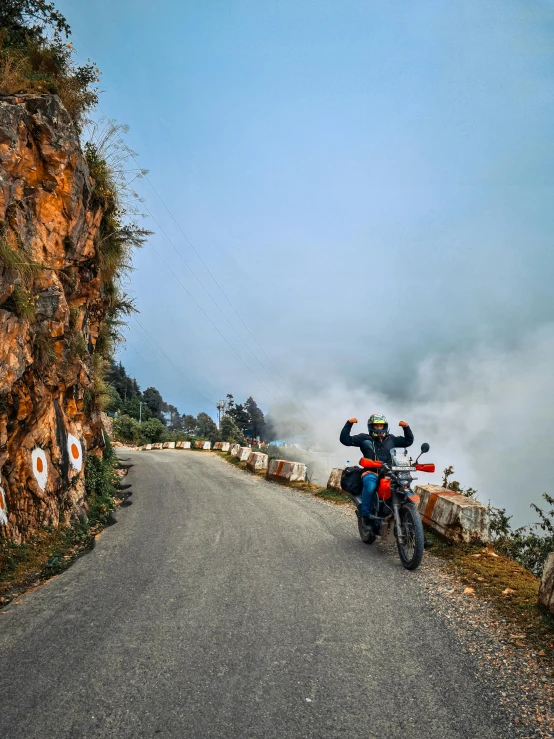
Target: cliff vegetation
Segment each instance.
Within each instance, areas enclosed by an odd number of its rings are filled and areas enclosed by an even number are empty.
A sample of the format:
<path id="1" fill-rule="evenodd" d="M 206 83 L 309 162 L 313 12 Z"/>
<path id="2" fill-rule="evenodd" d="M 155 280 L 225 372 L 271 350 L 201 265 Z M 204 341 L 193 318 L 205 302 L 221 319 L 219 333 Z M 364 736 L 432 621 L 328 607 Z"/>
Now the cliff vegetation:
<path id="1" fill-rule="evenodd" d="M 105 445 L 100 412 L 107 398 L 104 376 L 124 316 L 134 309 L 122 288 L 122 279 L 131 262 L 131 250 L 143 242 L 148 233 L 136 225 L 122 171 L 127 151 L 120 141 L 121 128 L 109 122 L 100 127 L 87 125 L 85 116 L 97 100 L 98 69 L 91 63 L 76 67 L 66 19 L 49 3 L 38 0 L 9 0 L 0 4 L 0 347 L 0 537 L 17 544 L 27 541 L 43 528 L 86 523 L 91 507 L 92 493 L 84 477 L 93 478 Z M 83 146 L 82 137 L 91 134 Z"/>

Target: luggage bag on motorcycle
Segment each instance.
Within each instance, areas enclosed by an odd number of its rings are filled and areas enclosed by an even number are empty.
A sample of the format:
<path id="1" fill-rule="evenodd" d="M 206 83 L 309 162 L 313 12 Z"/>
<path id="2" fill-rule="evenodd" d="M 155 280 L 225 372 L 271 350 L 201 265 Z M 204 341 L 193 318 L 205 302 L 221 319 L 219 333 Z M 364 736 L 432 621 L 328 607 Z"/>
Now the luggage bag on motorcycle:
<path id="1" fill-rule="evenodd" d="M 341 476 L 341 488 L 352 495 L 361 496 L 363 487 L 362 482 L 362 468 L 355 466 L 351 466 L 344 469 Z"/>

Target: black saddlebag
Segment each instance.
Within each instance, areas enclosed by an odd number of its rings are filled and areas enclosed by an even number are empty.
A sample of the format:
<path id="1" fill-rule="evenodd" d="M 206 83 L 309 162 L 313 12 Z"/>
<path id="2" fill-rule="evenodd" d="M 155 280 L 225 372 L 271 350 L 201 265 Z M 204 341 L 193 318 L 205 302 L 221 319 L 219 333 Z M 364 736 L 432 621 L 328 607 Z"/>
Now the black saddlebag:
<path id="1" fill-rule="evenodd" d="M 352 495 L 361 496 L 363 487 L 361 474 L 362 476 L 363 469 L 357 466 L 351 466 L 345 468 L 342 473 L 341 480 L 341 488 Z"/>

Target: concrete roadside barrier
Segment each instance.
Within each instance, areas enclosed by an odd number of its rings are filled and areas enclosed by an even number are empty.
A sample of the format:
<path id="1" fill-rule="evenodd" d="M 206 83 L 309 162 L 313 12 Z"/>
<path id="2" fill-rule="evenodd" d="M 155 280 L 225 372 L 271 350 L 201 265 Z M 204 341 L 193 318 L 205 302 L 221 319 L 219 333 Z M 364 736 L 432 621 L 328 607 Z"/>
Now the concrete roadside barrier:
<path id="1" fill-rule="evenodd" d="M 201 447 L 205 450 L 211 450 L 211 443 L 208 441 L 207 441 L 203 443 L 203 447 Z"/>
<path id="2" fill-rule="evenodd" d="M 539 593 L 539 603 L 553 614 L 554 614 L 554 552 L 551 552 L 547 557 L 543 571 Z"/>
<path id="3" fill-rule="evenodd" d="M 229 448 L 229 453 L 231 456 L 238 457 L 240 453 L 241 448 L 240 444 L 234 444 Z"/>
<path id="4" fill-rule="evenodd" d="M 163 448 L 166 449 L 175 449 L 175 442 L 167 442 L 163 443 Z"/>
<path id="5" fill-rule="evenodd" d="M 204 441 L 200 441 L 202 440 L 198 441 L 195 441 L 194 444 L 194 448 L 197 449 L 203 449 L 204 447 Z"/>
<path id="6" fill-rule="evenodd" d="M 176 443 L 176 448 L 179 449 L 183 449 L 184 447 L 184 441 L 179 441 L 177 442 Z"/>
<path id="7" fill-rule="evenodd" d="M 252 451 L 250 447 L 240 447 L 239 453 L 236 456 L 238 457 L 239 461 L 247 461 Z"/>
<path id="8" fill-rule="evenodd" d="M 292 482 L 297 481 L 306 481 L 307 477 L 307 468 L 305 464 L 284 460 L 278 460 L 272 459 L 269 465 L 267 477 L 272 479 L 281 480 Z"/>
<path id="9" fill-rule="evenodd" d="M 223 452 L 228 452 L 230 447 L 230 443 L 228 442 L 220 442 L 220 445 L 219 450 Z"/>
<path id="10" fill-rule="evenodd" d="M 144 447 L 145 450 L 151 450 L 152 448 L 152 444 L 150 443 L 151 444 L 146 444 Z"/>
<path id="11" fill-rule="evenodd" d="M 222 442 L 215 442 L 213 446 L 213 449 L 216 450 L 220 450 Z"/>
<path id="12" fill-rule="evenodd" d="M 152 444 L 152 448 L 153 450 L 162 449 L 162 443 L 161 443 L 157 442 L 159 443 L 154 443 Z"/>
<path id="13" fill-rule="evenodd" d="M 191 443 L 190 441 L 187 441 L 183 442 L 183 449 L 191 449 Z"/>
<path id="14" fill-rule="evenodd" d="M 490 526 L 487 508 L 480 502 L 462 495 L 454 491 L 435 485 L 423 485 L 415 487 L 415 492 L 419 494 L 420 500 L 418 506 L 423 522 L 430 528 L 450 540 L 456 542 L 477 543 L 488 543 L 490 539 Z"/>
<path id="15" fill-rule="evenodd" d="M 341 491 L 341 479 L 344 468 L 332 468 L 327 484 L 327 489 Z"/>
<path id="16" fill-rule="evenodd" d="M 262 453 L 258 452 L 251 452 L 248 458 L 247 463 L 248 468 L 254 471 L 264 471 L 268 469 L 268 462 L 269 458 L 267 454 Z"/>

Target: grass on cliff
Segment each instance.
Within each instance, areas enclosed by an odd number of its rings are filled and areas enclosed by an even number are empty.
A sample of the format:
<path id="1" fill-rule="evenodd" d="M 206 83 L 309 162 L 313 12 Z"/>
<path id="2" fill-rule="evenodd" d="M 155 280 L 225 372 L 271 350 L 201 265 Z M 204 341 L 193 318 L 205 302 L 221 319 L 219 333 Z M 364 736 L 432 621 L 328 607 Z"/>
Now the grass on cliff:
<path id="1" fill-rule="evenodd" d="M 77 67 L 73 61 L 75 52 L 72 43 L 66 43 L 71 31 L 65 18 L 53 5 L 42 0 L 11 0 L 0 5 L 0 94 L 11 94 L 20 93 L 57 94 L 74 121 L 78 125 L 87 111 L 98 102 L 98 92 L 95 86 L 99 79 L 99 70 L 91 61 Z"/>
<path id="2" fill-rule="evenodd" d="M 7 603 L 23 591 L 67 569 L 78 556 L 92 547 L 96 538 L 104 527 L 113 521 L 112 514 L 118 504 L 123 499 L 118 496 L 116 469 L 117 459 L 109 442 L 101 457 L 89 456 L 86 463 L 85 476 L 87 516 L 69 525 L 54 526 L 45 527 L 23 544 L 18 544 L 5 540 L 0 540 L 0 604 Z"/>

